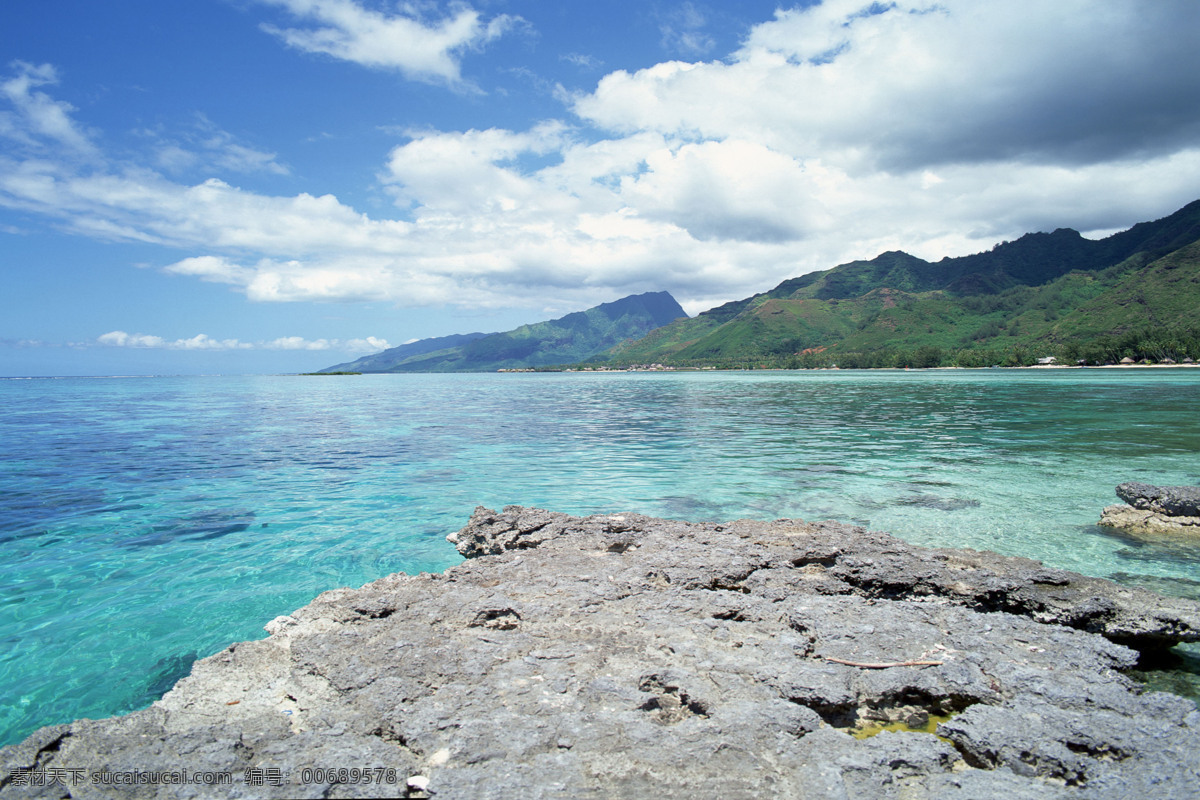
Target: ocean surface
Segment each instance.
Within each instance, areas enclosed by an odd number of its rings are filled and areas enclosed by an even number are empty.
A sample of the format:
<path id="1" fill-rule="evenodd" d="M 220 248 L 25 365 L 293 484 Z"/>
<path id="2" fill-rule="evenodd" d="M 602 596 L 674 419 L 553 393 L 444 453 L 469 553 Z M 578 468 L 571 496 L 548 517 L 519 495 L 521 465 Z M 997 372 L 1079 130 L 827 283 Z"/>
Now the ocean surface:
<path id="1" fill-rule="evenodd" d="M 331 588 L 359 585 L 393 572 L 439 571 L 462 560 L 444 537 L 464 525 L 475 506 L 533 505 L 577 514 L 628 511 L 692 520 L 801 518 L 845 520 L 888 531 L 916 544 L 990 549 L 1179 594 L 1200 594 L 1200 544 L 1141 543 L 1094 526 L 1120 481 L 1200 485 L 1200 369 L 1041 370 L 572 374 L 526 374 L 0 379 L 0 744 L 15 742 L 42 725 L 126 712 L 147 706 L 189 670 L 192 661 L 237 641 L 265 637 L 261 626 Z"/>

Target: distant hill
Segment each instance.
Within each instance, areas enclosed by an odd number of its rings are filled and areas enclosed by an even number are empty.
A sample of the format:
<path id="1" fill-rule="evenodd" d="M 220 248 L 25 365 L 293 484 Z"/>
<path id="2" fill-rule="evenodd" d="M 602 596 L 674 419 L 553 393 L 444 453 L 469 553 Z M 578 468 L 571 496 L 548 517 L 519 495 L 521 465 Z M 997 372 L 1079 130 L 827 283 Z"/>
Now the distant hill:
<path id="1" fill-rule="evenodd" d="M 1070 229 L 1028 234 L 979 254 L 930 262 L 898 251 L 786 280 L 773 289 L 661 327 L 640 340 L 617 345 L 604 356 L 608 364 L 659 362 L 681 366 L 984 366 L 996 363 L 1030 363 L 1039 356 L 1097 361 L 1118 360 L 1123 354 L 1136 358 L 1199 358 L 1200 336 L 1200 200 L 1163 219 L 1140 224 L 1102 240 L 1089 240 Z"/>
<path id="2" fill-rule="evenodd" d="M 490 335 L 486 333 L 470 333 L 468 334 L 457 334 L 420 340 L 385 350 L 359 359 L 355 361 L 333 366 L 319 372 L 329 372 L 354 371 L 359 372 L 387 372 L 394 365 L 438 351 L 449 350 L 466 344 L 471 341 Z"/>
<path id="3" fill-rule="evenodd" d="M 422 340 L 390 349 L 347 363 L 326 368 L 320 372 L 463 372 L 531 368 L 573 363 L 588 360 L 623 342 L 638 339 L 655 329 L 688 315 L 668 292 L 654 292 L 630 296 L 556 319 L 523 326 L 508 332 L 488 334 L 476 333 Z"/>

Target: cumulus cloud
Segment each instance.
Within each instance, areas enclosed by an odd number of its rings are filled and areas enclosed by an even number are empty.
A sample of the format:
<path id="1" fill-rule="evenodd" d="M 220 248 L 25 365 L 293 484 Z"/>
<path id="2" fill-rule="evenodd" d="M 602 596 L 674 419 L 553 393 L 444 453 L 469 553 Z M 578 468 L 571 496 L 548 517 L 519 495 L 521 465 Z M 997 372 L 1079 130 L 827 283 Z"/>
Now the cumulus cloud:
<path id="1" fill-rule="evenodd" d="M 481 46 L 503 34 L 516 20 L 503 14 L 485 22 L 478 12 L 466 6 L 460 7 L 451 15 L 435 21 L 424 21 L 407 6 L 408 13 L 391 15 L 367 9 L 353 0 L 259 0 L 284 8 L 294 16 L 316 27 L 282 28 L 264 24 L 263 29 L 278 37 L 290 46 L 306 52 L 320 53 L 375 69 L 396 69 L 412 79 L 458 84 L 461 80 L 459 57 L 463 51 Z"/>
<path id="2" fill-rule="evenodd" d="M 1107 159 L 1159 155 L 1195 142 L 1200 131 L 1200 57 L 1188 32 L 1200 28 L 1200 5 L 1176 0 L 1163 3 L 1011 0 L 993 2 L 905 0 L 884 4 L 853 0 L 829 0 L 816 6 L 776 12 L 775 19 L 755 27 L 731 60 L 705 63 L 666 62 L 634 73 L 619 70 L 603 78 L 595 91 L 576 97 L 573 110 L 596 125 L 620 131 L 647 130 L 706 139 L 747 138 L 797 157 L 820 157 L 858 170 L 911 170 L 931 165 L 1013 159 L 1089 163 Z"/>
<path id="3" fill-rule="evenodd" d="M 813 223 L 812 216 L 820 212 L 801 199 L 814 194 L 813 178 L 797 160 L 753 142 L 742 140 L 725 140 L 682 145 L 675 149 L 662 148 L 647 155 L 645 172 L 622 186 L 622 198 L 649 219 L 659 219 L 678 226 L 698 240 L 736 240 L 766 242 L 783 242 L 801 239 Z"/>
<path id="4" fill-rule="evenodd" d="M 540 122 L 521 130 L 408 131 L 381 166 L 380 181 L 397 203 L 394 219 L 362 213 L 332 194 L 265 195 L 216 179 L 188 184 L 149 170 L 109 164 L 85 170 L 68 161 L 0 155 L 0 205 L 50 216 L 66 229 L 97 238 L 170 244 L 186 256 L 163 267 L 172 274 L 228 285 L 263 302 L 387 300 L 400 305 L 523 306 L 569 310 L 638 291 L 670 289 L 690 313 L 767 288 L 788 277 L 898 248 L 929 259 L 975 252 L 1028 232 L 1070 225 L 1086 232 L 1117 228 L 1173 210 L 1194 199 L 1200 182 L 1200 53 L 1189 34 L 1200 27 L 1200 5 L 1188 2 L 998 0 L 994 3 L 831 0 L 816 6 L 780 12 L 750 31 L 740 49 L 721 62 L 665 62 L 639 72 L 614 72 L 568 100 L 576 117 Z M 9 135 L 53 143 L 56 129 L 80 131 L 61 102 L 44 99 L 67 115 L 62 126 L 40 126 L 19 109 L 8 116 Z M 339 8 L 344 29 L 353 30 L 362 8 L 349 3 L 275 0 L 309 19 L 331 20 Z M 53 72 L 42 70 L 17 82 L 15 106 Z"/>
<path id="5" fill-rule="evenodd" d="M 104 346 L 153 349 L 182 350 L 293 350 L 359 352 L 376 352 L 390 348 L 386 339 L 371 336 L 346 340 L 324 338 L 312 340 L 297 336 L 281 337 L 272 340 L 253 343 L 232 339 L 216 339 L 202 333 L 190 338 L 170 340 L 160 336 L 143 334 L 129 334 L 124 331 L 116 330 L 97 337 L 97 343 Z"/>
<path id="6" fill-rule="evenodd" d="M 329 349 L 329 343 L 327 339 L 308 340 L 302 337 L 296 336 L 278 338 L 266 344 L 267 349 L 288 350 L 325 350 Z"/>
<path id="7" fill-rule="evenodd" d="M 162 347 L 167 343 L 160 337 L 141 334 L 131 335 L 123 331 L 117 330 L 99 336 L 97 340 L 100 344 L 118 347 Z"/>
<path id="8" fill-rule="evenodd" d="M 449 134 L 429 133 L 415 134 L 409 144 L 393 149 L 388 162 L 386 179 L 399 199 L 406 204 L 417 204 L 429 211 L 439 213 L 473 213 L 508 210 L 537 199 L 530 196 L 536 189 L 513 165 L 521 155 L 540 155 L 559 150 L 567 143 L 564 126 L 559 123 L 547 123 L 522 134 L 498 129 Z"/>
<path id="9" fill-rule="evenodd" d="M 201 333 L 186 339 L 167 340 L 160 336 L 141 334 L 129 334 L 123 331 L 117 330 L 99 336 L 97 340 L 101 345 L 121 347 L 180 350 L 231 350 L 250 349 L 252 345 L 240 342 L 236 339 L 228 339 L 218 340 Z"/>
<path id="10" fill-rule="evenodd" d="M 391 346 L 386 339 L 371 336 L 344 340 L 340 339 L 308 339 L 298 336 L 282 337 L 255 345 L 261 349 L 278 350 L 335 351 L 354 353 L 371 353 L 389 349 Z"/>
<path id="11" fill-rule="evenodd" d="M 364 338 L 358 338 L 347 340 L 342 343 L 343 349 L 353 352 L 376 352 L 392 348 L 392 346 L 387 340 L 377 337 L 369 336 Z"/>

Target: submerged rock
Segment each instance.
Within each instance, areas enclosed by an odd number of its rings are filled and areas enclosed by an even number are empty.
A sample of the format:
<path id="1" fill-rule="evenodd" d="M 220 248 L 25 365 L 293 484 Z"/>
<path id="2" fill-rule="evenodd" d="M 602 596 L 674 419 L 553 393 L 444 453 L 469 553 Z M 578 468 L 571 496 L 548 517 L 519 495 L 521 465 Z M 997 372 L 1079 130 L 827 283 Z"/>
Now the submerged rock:
<path id="1" fill-rule="evenodd" d="M 1137 534 L 1200 534 L 1200 487 L 1171 486 L 1161 487 L 1135 482 L 1127 482 L 1116 487 L 1116 494 L 1129 505 L 1112 505 L 1103 509 L 1100 525 L 1124 530 Z"/>
<path id="2" fill-rule="evenodd" d="M 149 709 L 123 717 L 46 728 L 0 753 L 0 796 L 113 796 L 65 776 L 50 795 L 19 777 L 75 768 L 83 774 L 185 770 L 231 775 L 225 790 L 191 785 L 122 786 L 121 797 L 764 797 L 1191 797 L 1200 775 L 1200 714 L 1192 702 L 1168 693 L 1146 693 L 1122 672 L 1136 665 L 1139 648 L 1156 650 L 1200 638 L 1200 605 L 991 553 L 920 548 L 856 526 L 790 520 L 699 525 L 628 514 L 579 517 L 511 506 L 500 512 L 479 508 L 465 529 L 449 537 L 469 560 L 438 575 L 393 575 L 360 588 L 328 591 L 300 610 L 270 622 L 268 639 L 240 644 L 196 663 L 191 674 Z"/>

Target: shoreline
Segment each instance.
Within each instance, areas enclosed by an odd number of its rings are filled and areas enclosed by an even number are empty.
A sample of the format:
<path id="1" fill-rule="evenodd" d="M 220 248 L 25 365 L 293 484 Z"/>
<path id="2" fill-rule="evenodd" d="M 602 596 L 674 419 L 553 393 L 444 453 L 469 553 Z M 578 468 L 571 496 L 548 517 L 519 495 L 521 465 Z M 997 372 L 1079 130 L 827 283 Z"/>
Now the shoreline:
<path id="1" fill-rule="evenodd" d="M 994 553 L 917 547 L 885 534 L 841 523 L 804 521 L 689 523 L 624 513 L 581 517 L 510 506 L 500 513 L 479 507 L 466 527 L 448 537 L 468 560 L 437 574 L 391 575 L 356 589 L 336 589 L 267 624 L 268 638 L 236 644 L 203 660 L 152 707 L 126 716 L 44 728 L 0 753 L 0 797 L 32 797 L 39 790 L 12 782 L 13 774 L 168 774 L 170 770 L 229 776 L 243 797 L 332 796 L 632 796 L 697 797 L 778 795 L 895 797 L 912 792 L 934 796 L 1190 797 L 1200 768 L 1200 713 L 1193 702 L 1165 693 L 1144 694 L 1121 672 L 1137 665 L 1138 654 L 1200 639 L 1200 605 Z M 136 785 L 122 797 L 174 796 L 160 786 Z"/>
<path id="2" fill-rule="evenodd" d="M 1150 369 L 1183 369 L 1200 368 L 1200 363 L 1190 364 L 1161 364 L 1051 365 L 964 367 L 955 366 L 914 368 L 902 367 L 857 368 L 826 367 L 799 367 L 795 368 L 775 367 L 751 368 L 681 367 L 664 366 L 645 368 L 616 368 L 576 369 L 572 368 L 554 369 L 504 369 L 489 373 L 372 373 L 377 374 L 480 374 L 601 373 L 648 372 L 887 372 L 922 372 L 955 371 L 986 372 L 1001 370 L 1087 370 L 1106 369 L 1127 370 Z"/>
<path id="3" fill-rule="evenodd" d="M 1152 369 L 1185 369 L 1200 368 L 1200 363 L 1188 364 L 1163 364 L 1049 365 L 970 367 L 939 367 L 917 368 L 890 367 L 884 368 L 840 368 L 836 367 L 786 368 L 777 367 L 724 369 L 713 367 L 665 367 L 658 369 L 619 368 L 599 369 L 584 369 L 568 368 L 548 369 L 536 368 L 506 369 L 470 372 L 373 372 L 351 373 L 355 376 L 384 375 L 446 375 L 497 374 L 575 373 L 624 372 L 802 372 L 825 371 L 865 372 L 898 371 L 912 372 L 953 370 L 958 371 L 1027 370 L 1063 369 L 1068 370 L 1114 369 L 1123 370 Z M 110 379 L 165 378 L 210 378 L 233 377 L 243 378 L 266 377 L 305 377 L 317 375 L 337 375 L 337 373 L 284 373 L 224 374 L 187 374 L 103 375 L 0 376 L 1 381 L 28 381 L 84 379 L 97 380 Z"/>

